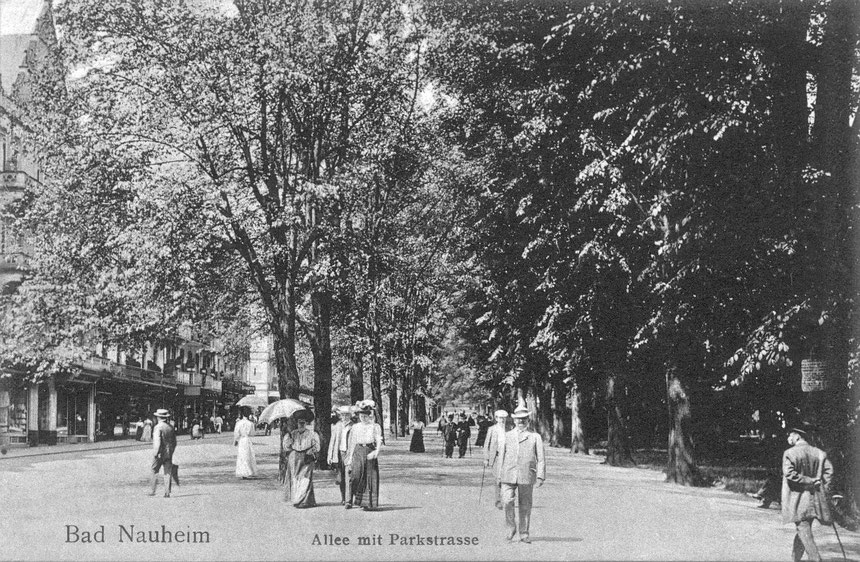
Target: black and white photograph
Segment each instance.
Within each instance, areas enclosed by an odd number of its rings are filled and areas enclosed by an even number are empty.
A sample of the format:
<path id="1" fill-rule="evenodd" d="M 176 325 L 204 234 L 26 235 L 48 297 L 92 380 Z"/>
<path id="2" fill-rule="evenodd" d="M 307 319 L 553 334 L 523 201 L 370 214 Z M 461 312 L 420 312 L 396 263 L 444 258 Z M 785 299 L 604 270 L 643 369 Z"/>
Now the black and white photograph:
<path id="1" fill-rule="evenodd" d="M 860 561 L 860 58 L 860 0 L 0 0 L 0 561 L 372 560 L 530 561 Z"/>

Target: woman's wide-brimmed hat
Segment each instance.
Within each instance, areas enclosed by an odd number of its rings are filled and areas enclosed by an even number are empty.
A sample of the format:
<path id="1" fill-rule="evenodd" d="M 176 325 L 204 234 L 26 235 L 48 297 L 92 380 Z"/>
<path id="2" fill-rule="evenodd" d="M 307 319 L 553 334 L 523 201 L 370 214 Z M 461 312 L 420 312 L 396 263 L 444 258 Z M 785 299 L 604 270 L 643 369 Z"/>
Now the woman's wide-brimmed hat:
<path id="1" fill-rule="evenodd" d="M 170 412 L 166 409 L 159 409 L 155 411 L 153 415 L 156 417 L 163 418 L 169 418 L 170 416 Z"/>
<path id="2" fill-rule="evenodd" d="M 307 422 L 312 422 L 315 418 L 314 414 L 311 410 L 307 409 L 302 409 L 304 410 L 299 410 L 294 413 L 293 416 L 295 420 L 299 421 L 303 420 Z"/>
<path id="3" fill-rule="evenodd" d="M 368 414 L 373 413 L 376 407 L 374 400 L 364 400 L 358 401 L 356 405 L 358 409 L 359 413 Z"/>

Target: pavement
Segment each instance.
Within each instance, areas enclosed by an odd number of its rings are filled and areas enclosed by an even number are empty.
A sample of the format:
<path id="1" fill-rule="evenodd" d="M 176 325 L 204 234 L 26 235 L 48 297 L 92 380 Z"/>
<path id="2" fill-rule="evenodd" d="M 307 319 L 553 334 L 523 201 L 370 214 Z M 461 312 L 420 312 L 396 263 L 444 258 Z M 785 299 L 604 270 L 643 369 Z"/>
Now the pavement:
<path id="1" fill-rule="evenodd" d="M 663 482 L 663 474 L 645 469 L 603 466 L 602 457 L 573 455 L 564 449 L 547 449 L 547 483 L 535 489 L 530 544 L 504 541 L 504 515 L 494 507 L 489 472 L 481 494 L 482 465 L 479 448 L 464 459 L 443 459 L 438 436 L 426 431 L 427 454 L 408 453 L 409 439 L 390 439 L 380 455 L 381 488 L 380 511 L 344 510 L 330 472 L 318 471 L 315 476 L 316 509 L 297 509 L 284 502 L 277 481 L 278 437 L 258 435 L 253 440 L 260 472 L 256 479 L 244 480 L 234 477 L 235 451 L 229 435 L 195 441 L 181 437 L 176 455 L 182 485 L 168 498 L 148 496 L 149 446 L 135 442 L 114 442 L 114 447 L 91 445 L 57 446 L 51 454 L 31 449 L 9 451 L 0 461 L 0 560 L 603 560 L 789 560 L 794 532 L 793 525 L 782 525 L 778 509 L 762 510 L 752 498 L 718 489 L 681 487 Z M 843 559 L 833 529 L 814 525 L 814 533 L 825 560 Z M 840 528 L 839 533 L 850 560 L 860 560 L 860 535 Z M 150 542 L 168 535 L 173 542 Z"/>

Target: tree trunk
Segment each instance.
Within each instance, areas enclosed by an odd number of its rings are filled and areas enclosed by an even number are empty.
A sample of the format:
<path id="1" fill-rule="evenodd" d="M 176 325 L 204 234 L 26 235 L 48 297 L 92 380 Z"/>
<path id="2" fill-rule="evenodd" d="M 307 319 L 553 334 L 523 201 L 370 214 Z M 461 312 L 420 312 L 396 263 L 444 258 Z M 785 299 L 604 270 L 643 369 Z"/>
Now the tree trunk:
<path id="1" fill-rule="evenodd" d="M 350 351 L 348 360 L 349 364 L 350 392 L 350 396 L 351 404 L 355 404 L 359 401 L 364 399 L 363 363 L 363 354 L 358 348 L 354 348 Z"/>
<path id="2" fill-rule="evenodd" d="M 582 396 L 580 391 L 575 383 L 570 391 L 572 396 L 571 403 L 571 453 L 582 453 L 588 455 L 589 451 L 580 415 Z"/>
<path id="3" fill-rule="evenodd" d="M 332 379 L 332 359 L 330 329 L 331 313 L 331 295 L 325 291 L 316 291 L 311 296 L 314 322 L 314 335 L 311 342 L 314 364 L 314 405 L 317 417 L 316 430 L 320 437 L 322 450 L 327 450 L 331 432 L 329 420 L 331 409 Z M 326 456 L 321 456 L 320 467 L 324 469 L 328 468 Z"/>
<path id="4" fill-rule="evenodd" d="M 285 311 L 271 323 L 273 342 L 278 380 L 278 388 L 280 397 L 298 399 L 300 394 L 300 383 L 296 360 L 296 343 L 295 294 L 293 290 L 288 290 L 288 296 Z"/>
<path id="5" fill-rule="evenodd" d="M 409 422 L 409 411 L 412 393 L 412 386 L 411 381 L 414 377 L 413 372 L 415 366 L 408 366 L 402 377 L 402 385 L 400 394 L 398 398 L 398 424 L 400 435 L 403 436 L 407 435 L 407 430 Z"/>
<path id="6" fill-rule="evenodd" d="M 667 370 L 666 378 L 667 398 L 670 420 L 668 443 L 667 481 L 683 485 L 694 485 L 696 480 L 697 472 L 694 455 L 694 444 L 691 432 L 691 404 L 688 392 L 679 373 L 677 366 L 671 365 Z"/>
<path id="7" fill-rule="evenodd" d="M 415 413 L 415 419 L 422 422 L 426 425 L 428 423 L 425 397 L 422 395 L 416 395 L 413 399 L 413 405 Z"/>
<path id="8" fill-rule="evenodd" d="M 368 336 L 371 346 L 370 376 L 371 396 L 376 405 L 376 422 L 384 429 L 384 424 L 382 406 L 382 390 L 381 386 L 382 372 L 382 356 L 374 309 L 372 309 L 368 321 Z M 385 434 L 383 430 L 383 441 Z"/>
<path id="9" fill-rule="evenodd" d="M 389 404 L 389 432 L 396 437 L 398 436 L 397 419 L 398 419 L 397 410 L 398 410 L 397 387 L 396 382 L 392 381 L 387 391 Z"/>
<path id="10" fill-rule="evenodd" d="M 623 377 L 616 372 L 607 374 L 605 382 L 605 390 L 607 414 L 607 450 L 605 463 L 614 466 L 635 466 L 631 451 L 629 429 L 625 416 L 624 406 L 625 398 Z"/>
<path id="11" fill-rule="evenodd" d="M 565 423 L 566 413 L 566 394 L 563 383 L 556 379 L 553 384 L 552 398 L 553 402 L 552 417 L 553 415 L 552 432 L 550 446 L 555 447 L 562 447 L 566 439 Z"/>
<path id="12" fill-rule="evenodd" d="M 536 429 L 546 443 L 551 443 L 553 431 L 553 401 L 552 399 L 553 389 L 550 381 L 546 381 L 539 385 L 540 393 L 537 406 L 537 427 Z"/>

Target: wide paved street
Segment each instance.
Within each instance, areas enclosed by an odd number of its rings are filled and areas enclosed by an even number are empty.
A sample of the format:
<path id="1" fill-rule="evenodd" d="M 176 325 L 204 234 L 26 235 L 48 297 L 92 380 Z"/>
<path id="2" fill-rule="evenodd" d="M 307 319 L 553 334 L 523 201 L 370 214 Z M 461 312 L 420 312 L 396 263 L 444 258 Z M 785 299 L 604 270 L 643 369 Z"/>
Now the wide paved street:
<path id="1" fill-rule="evenodd" d="M 382 511 L 344 510 L 330 473 L 317 473 L 315 485 L 319 508 L 299 510 L 284 502 L 275 480 L 277 469 L 277 436 L 257 436 L 254 442 L 261 471 L 258 480 L 241 480 L 234 477 L 235 452 L 230 436 L 194 442 L 182 437 L 177 452 L 182 484 L 169 499 L 147 496 L 147 471 L 151 452 L 143 446 L 52 455 L 0 458 L 1 513 L 0 518 L 0 559 L 132 560 L 328 560 L 399 559 L 412 560 L 789 560 L 794 526 L 782 525 L 778 510 L 757 510 L 755 501 L 742 495 L 711 489 L 690 489 L 664 484 L 660 472 L 603 466 L 600 457 L 571 456 L 564 450 L 548 449 L 547 483 L 535 492 L 531 544 L 505 543 L 503 513 L 493 508 L 490 478 L 486 478 L 482 501 L 478 502 L 482 471 L 477 448 L 472 458 L 443 460 L 436 435 L 428 435 L 426 454 L 409 454 L 407 440 L 391 441 L 380 457 Z M 166 544 L 130 542 L 119 526 L 136 535 L 139 530 L 160 531 L 163 527 L 175 535 L 181 531 L 199 542 Z M 842 560 L 833 531 L 816 525 L 814 530 L 826 560 Z M 476 543 L 448 546 L 408 545 L 409 537 L 462 537 Z M 91 533 L 104 529 L 103 543 L 67 543 L 67 525 Z M 860 535 L 839 529 L 850 559 L 860 559 Z M 350 541 L 349 546 L 327 544 L 337 539 Z M 357 545 L 362 536 L 372 545 Z"/>

